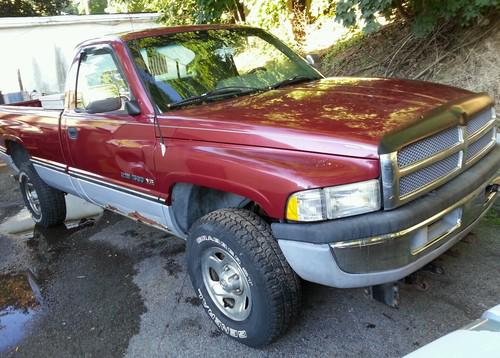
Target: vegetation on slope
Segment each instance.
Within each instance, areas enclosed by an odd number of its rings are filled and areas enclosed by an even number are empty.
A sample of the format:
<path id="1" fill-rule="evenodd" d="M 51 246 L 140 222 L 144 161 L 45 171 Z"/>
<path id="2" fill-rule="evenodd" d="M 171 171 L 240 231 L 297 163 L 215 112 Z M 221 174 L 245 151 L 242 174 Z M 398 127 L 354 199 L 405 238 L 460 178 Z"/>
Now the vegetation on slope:
<path id="1" fill-rule="evenodd" d="M 442 23 L 426 37 L 418 37 L 412 30 L 412 24 L 404 21 L 395 22 L 387 25 L 376 32 L 365 35 L 358 33 L 343 41 L 339 42 L 323 53 L 321 69 L 326 76 L 340 76 L 393 77 L 426 80 L 462 87 L 475 91 L 484 91 L 495 97 L 497 105 L 497 112 L 500 112 L 500 39 L 500 20 L 496 13 L 490 16 L 482 18 L 472 26 L 463 27 L 455 22 Z"/>

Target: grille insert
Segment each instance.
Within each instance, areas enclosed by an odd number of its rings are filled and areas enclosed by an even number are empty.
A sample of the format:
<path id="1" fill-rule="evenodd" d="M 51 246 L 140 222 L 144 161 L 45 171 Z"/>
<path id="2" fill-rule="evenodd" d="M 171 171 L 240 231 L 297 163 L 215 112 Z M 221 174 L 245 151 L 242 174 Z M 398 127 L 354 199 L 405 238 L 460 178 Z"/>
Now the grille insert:
<path id="1" fill-rule="evenodd" d="M 475 117 L 468 122 L 466 132 L 467 130 L 467 136 L 471 136 L 485 126 L 492 118 L 492 113 L 490 108 L 488 108 L 488 109 L 481 112 Z"/>
<path id="2" fill-rule="evenodd" d="M 396 151 L 380 154 L 384 209 L 390 210 L 400 206 L 426 193 L 439 187 L 466 170 L 488 153 L 495 147 L 497 130 L 493 124 L 494 113 L 491 107 L 480 111 L 474 116 L 468 118 L 467 124 L 463 125 L 458 124 L 454 127 L 443 130 L 430 136 L 409 144 Z"/>
<path id="3" fill-rule="evenodd" d="M 494 131 L 494 129 L 492 128 L 476 141 L 468 146 L 467 156 L 466 158 L 467 162 L 468 162 L 473 159 L 480 153 L 482 149 L 486 148 L 495 138 L 493 137 Z"/>
<path id="4" fill-rule="evenodd" d="M 460 168 L 461 152 L 457 152 L 446 158 L 409 174 L 400 178 L 400 183 L 399 187 L 400 191 L 400 196 L 404 196 L 419 190 L 423 187 L 441 179 L 442 178 L 455 171 Z"/>
<path id="5" fill-rule="evenodd" d="M 452 147 L 460 142 L 460 129 L 457 127 L 453 127 L 421 140 L 404 147 L 397 153 L 397 158 L 399 169 L 415 163 L 421 161 Z"/>

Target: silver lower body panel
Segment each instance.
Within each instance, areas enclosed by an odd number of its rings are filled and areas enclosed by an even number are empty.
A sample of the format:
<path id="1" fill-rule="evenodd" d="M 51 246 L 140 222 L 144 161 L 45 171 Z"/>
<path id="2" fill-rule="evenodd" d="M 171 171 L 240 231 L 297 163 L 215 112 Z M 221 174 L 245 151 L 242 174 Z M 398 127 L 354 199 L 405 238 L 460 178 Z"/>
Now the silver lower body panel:
<path id="1" fill-rule="evenodd" d="M 485 192 L 486 188 L 499 182 L 500 178 L 496 177 L 491 179 L 460 201 L 438 215 L 434 215 L 421 224 L 404 231 L 366 239 L 328 244 L 318 244 L 288 240 L 278 240 L 281 249 L 290 265 L 299 276 L 305 280 L 333 287 L 344 288 L 364 287 L 397 281 L 416 271 L 437 258 L 467 235 L 492 206 L 498 194 L 494 192 Z"/>

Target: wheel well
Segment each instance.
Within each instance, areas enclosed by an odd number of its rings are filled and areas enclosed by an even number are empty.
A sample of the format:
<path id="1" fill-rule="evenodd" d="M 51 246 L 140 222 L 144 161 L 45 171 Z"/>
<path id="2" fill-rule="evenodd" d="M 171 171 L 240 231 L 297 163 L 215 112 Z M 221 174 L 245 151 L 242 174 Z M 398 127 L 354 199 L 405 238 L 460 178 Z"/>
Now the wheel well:
<path id="1" fill-rule="evenodd" d="M 207 214 L 218 209 L 227 208 L 242 208 L 251 204 L 252 200 L 239 195 L 231 193 L 187 183 L 177 183 L 172 190 L 172 207 L 174 216 L 177 224 L 182 231 L 186 233 L 195 221 Z"/>
<path id="2" fill-rule="evenodd" d="M 20 143 L 12 141 L 6 141 L 6 146 L 8 154 L 10 155 L 13 161 L 17 168 L 20 168 L 21 164 L 30 160 L 30 156 L 26 150 Z"/>

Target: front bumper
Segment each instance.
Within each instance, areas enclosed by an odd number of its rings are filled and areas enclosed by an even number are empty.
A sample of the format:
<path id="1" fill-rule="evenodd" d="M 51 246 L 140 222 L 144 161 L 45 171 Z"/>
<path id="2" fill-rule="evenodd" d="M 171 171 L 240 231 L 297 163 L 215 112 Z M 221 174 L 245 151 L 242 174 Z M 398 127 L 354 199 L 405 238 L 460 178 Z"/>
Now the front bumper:
<path id="1" fill-rule="evenodd" d="M 291 224 L 277 223 L 272 225 L 273 233 L 290 265 L 300 277 L 306 280 L 334 287 L 364 287 L 398 280 L 412 273 L 439 256 L 468 234 L 495 201 L 500 180 L 498 169 L 500 165 L 500 145 L 467 171 L 440 188 L 418 199 L 395 210 L 372 213 L 354 217 L 313 224 Z"/>

